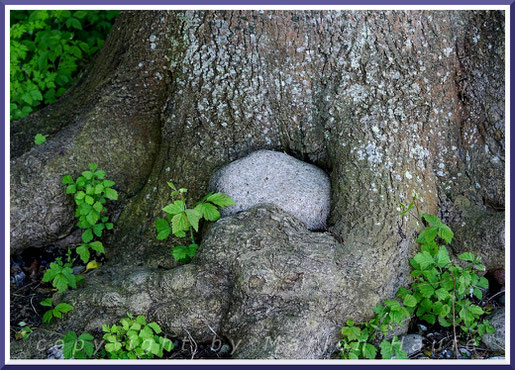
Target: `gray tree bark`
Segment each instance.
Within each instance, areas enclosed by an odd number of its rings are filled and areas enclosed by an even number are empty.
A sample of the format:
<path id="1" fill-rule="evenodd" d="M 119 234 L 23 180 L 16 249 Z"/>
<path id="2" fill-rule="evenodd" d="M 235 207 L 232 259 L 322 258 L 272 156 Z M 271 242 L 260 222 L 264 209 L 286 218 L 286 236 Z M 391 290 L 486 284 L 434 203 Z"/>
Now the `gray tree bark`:
<path id="1" fill-rule="evenodd" d="M 73 220 L 74 208 L 59 182 L 64 174 L 78 175 L 89 162 L 97 162 L 115 182 L 123 196 L 115 206 L 116 229 L 105 242 L 111 264 L 172 268 L 176 265 L 167 252 L 172 241 L 160 242 L 155 239 L 154 223 L 169 200 L 168 180 L 188 189 L 192 200 L 205 194 L 209 178 L 219 167 L 261 148 L 282 151 L 321 167 L 331 176 L 332 200 L 328 229 L 346 245 L 366 256 L 367 275 L 381 278 L 371 289 L 371 307 L 381 298 L 390 297 L 407 278 L 409 257 L 415 249 L 416 221 L 398 215 L 398 201 L 407 201 L 415 190 L 419 194 L 422 212 L 439 214 L 457 233 L 456 253 L 466 249 L 483 255 L 491 269 L 502 266 L 504 259 L 504 12 L 500 11 L 130 11 L 121 13 L 101 53 L 85 75 L 58 103 L 11 125 L 11 253 L 17 253 L 28 247 L 68 243 L 80 240 Z M 30 142 L 37 131 L 51 136 L 46 144 L 32 148 Z M 481 243 L 476 243 L 468 228 L 481 231 Z"/>

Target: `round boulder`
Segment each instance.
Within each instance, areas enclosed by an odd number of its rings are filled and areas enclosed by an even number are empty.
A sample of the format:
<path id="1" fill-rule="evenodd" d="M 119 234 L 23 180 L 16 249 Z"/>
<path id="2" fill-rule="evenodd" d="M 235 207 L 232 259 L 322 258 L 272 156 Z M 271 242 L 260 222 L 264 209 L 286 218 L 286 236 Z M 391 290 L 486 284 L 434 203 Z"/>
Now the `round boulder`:
<path id="1" fill-rule="evenodd" d="M 311 164 L 299 160 L 281 152 L 266 150 L 260 150 L 227 165 L 216 172 L 211 178 L 209 183 L 211 190 L 225 193 L 232 197 L 236 203 L 235 206 L 224 208 L 221 214 L 228 215 L 249 209 L 258 204 L 267 203 L 273 204 L 302 221 L 308 229 L 315 230 L 325 228 L 330 209 L 330 196 L 331 189 L 329 177 L 323 170 Z"/>

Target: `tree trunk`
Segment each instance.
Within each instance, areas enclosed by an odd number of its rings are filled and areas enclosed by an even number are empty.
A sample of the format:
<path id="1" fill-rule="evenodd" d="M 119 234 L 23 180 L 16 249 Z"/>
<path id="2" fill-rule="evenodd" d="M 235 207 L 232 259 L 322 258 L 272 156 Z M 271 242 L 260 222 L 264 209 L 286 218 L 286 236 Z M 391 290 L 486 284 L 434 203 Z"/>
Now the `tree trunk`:
<path id="1" fill-rule="evenodd" d="M 98 58 L 78 82 L 59 102 L 11 125 L 11 253 L 17 253 L 28 247 L 77 242 L 80 237 L 74 225 L 74 208 L 59 182 L 64 174 L 78 175 L 90 161 L 98 163 L 115 182 L 123 197 L 114 205 L 115 229 L 105 243 L 111 266 L 130 265 L 170 268 L 176 266 L 169 254 L 170 241 L 156 241 L 154 223 L 169 200 L 168 180 L 187 188 L 192 201 L 206 194 L 209 177 L 220 167 L 261 148 L 282 151 L 323 168 L 331 178 L 332 198 L 328 230 L 339 237 L 346 248 L 359 251 L 367 276 L 381 278 L 361 293 L 371 297 L 370 307 L 392 294 L 407 279 L 409 255 L 415 250 L 415 235 L 421 225 L 397 212 L 398 201 L 408 202 L 413 192 L 419 193 L 422 212 L 437 213 L 454 229 L 460 242 L 453 248 L 460 252 L 464 245 L 488 259 L 490 266 L 497 267 L 504 262 L 504 240 L 496 234 L 504 232 L 504 11 L 122 11 Z M 484 229 L 483 245 L 473 245 L 466 231 L 467 219 Z M 30 148 L 35 132 L 51 135 L 47 143 Z"/>

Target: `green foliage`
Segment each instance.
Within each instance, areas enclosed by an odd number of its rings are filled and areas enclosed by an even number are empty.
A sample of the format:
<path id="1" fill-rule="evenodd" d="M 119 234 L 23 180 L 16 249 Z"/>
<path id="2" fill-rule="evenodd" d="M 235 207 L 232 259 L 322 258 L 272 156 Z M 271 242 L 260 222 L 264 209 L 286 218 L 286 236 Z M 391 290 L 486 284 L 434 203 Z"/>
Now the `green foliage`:
<path id="1" fill-rule="evenodd" d="M 460 337 L 471 338 L 478 344 L 485 333 L 493 333 L 495 328 L 486 320 L 480 321 L 485 312 L 482 308 L 471 301 L 472 296 L 481 301 L 483 294 L 482 290 L 488 289 L 488 280 L 477 273 L 485 270 L 480 258 L 468 252 L 460 255 L 459 259 L 465 262 L 461 265 L 452 264 L 446 246 L 450 244 L 454 236 L 452 230 L 437 217 L 429 214 L 419 214 L 417 202 L 418 195 L 414 194 L 412 202 L 407 206 L 401 203 L 401 214 L 406 214 L 415 208 L 419 219 L 426 223 L 424 228 L 420 233 L 416 242 L 420 244 L 420 251 L 409 261 L 414 270 L 410 273 L 414 280 L 409 288 L 400 288 L 396 295 L 396 299 L 388 300 L 374 309 L 375 317 L 358 327 L 351 320 L 342 328 L 341 357 L 345 359 L 376 358 L 377 350 L 374 344 L 379 333 L 384 334 L 413 316 L 432 325 L 436 323 L 444 327 L 453 327 L 453 330 L 460 329 Z M 382 358 L 407 358 L 401 344 L 396 337 L 390 342 L 383 340 L 379 345 Z"/>
<path id="2" fill-rule="evenodd" d="M 52 308 L 44 313 L 42 320 L 43 323 L 47 323 L 51 321 L 53 317 L 58 318 L 62 318 L 62 315 L 69 312 L 75 308 L 67 303 L 60 303 L 53 308 L 53 303 L 52 298 L 48 298 L 40 302 L 40 305 L 50 307 Z"/>
<path id="3" fill-rule="evenodd" d="M 15 334 L 15 338 L 24 340 L 28 338 L 33 331 L 25 322 L 22 321 L 17 324 L 21 327 L 21 330 L 17 331 Z"/>
<path id="4" fill-rule="evenodd" d="M 72 84 L 81 70 L 89 61 L 91 57 L 102 45 L 119 11 L 83 10 L 72 11 L 68 10 L 15 10 L 10 12 L 11 17 L 10 36 L 10 120 L 19 119 L 44 106 L 55 102 Z"/>
<path id="5" fill-rule="evenodd" d="M 46 141 L 46 137 L 44 135 L 40 134 L 36 134 L 34 140 L 34 142 L 36 145 L 40 145 Z"/>
<path id="6" fill-rule="evenodd" d="M 84 359 L 91 358 L 94 353 L 94 344 L 91 342 L 94 340 L 93 336 L 88 333 L 84 333 L 77 337 L 76 333 L 69 331 L 66 336 L 62 339 L 63 351 L 63 355 L 65 359 Z"/>
<path id="7" fill-rule="evenodd" d="M 83 243 L 79 245 L 76 250 L 83 262 L 88 263 L 90 256 L 90 249 L 102 254 L 104 253 L 104 248 L 101 242 L 98 241 L 92 242 L 95 236 L 101 237 L 104 230 L 112 230 L 113 224 L 108 221 L 108 216 L 104 215 L 106 211 L 105 203 L 109 200 L 118 200 L 118 192 L 111 187 L 115 185 L 115 182 L 104 178 L 106 174 L 104 170 L 98 170 L 98 165 L 90 163 L 89 166 L 90 170 L 84 171 L 75 181 L 71 175 L 64 176 L 62 180 L 63 185 L 66 185 L 66 193 L 73 195 L 77 206 L 75 216 L 78 220 L 77 226 L 84 230 L 81 237 Z"/>
<path id="8" fill-rule="evenodd" d="M 162 331 L 159 325 L 154 322 L 147 323 L 144 316 L 137 316 L 135 319 L 131 314 L 127 314 L 127 317 L 120 320 L 120 325 L 102 325 L 102 329 L 105 333 L 103 339 L 106 341 L 105 348 L 108 358 L 113 359 L 151 359 L 155 357 L 163 358 L 163 351 L 170 352 L 174 347 L 172 341 L 165 337 L 159 335 Z"/>
<path id="9" fill-rule="evenodd" d="M 84 281 L 83 277 L 80 275 L 75 275 L 72 268 L 73 262 L 70 257 L 70 251 L 68 251 L 68 260 L 65 264 L 61 257 L 56 258 L 55 262 L 50 263 L 49 268 L 45 272 L 42 279 L 43 282 L 52 282 L 53 287 L 56 288 L 59 293 L 61 293 L 71 288 L 76 289 L 78 285 Z"/>
<path id="10" fill-rule="evenodd" d="M 200 201 L 195 204 L 193 208 L 188 208 L 185 197 L 187 189 L 183 188 L 177 189 L 173 183 L 168 182 L 168 186 L 172 189 L 171 197 L 180 197 L 162 209 L 167 214 L 166 218 L 157 219 L 155 224 L 158 240 L 164 240 L 172 233 L 179 238 L 185 238 L 188 231 L 190 234 L 191 242 L 188 246 L 182 245 L 175 247 L 170 251 L 175 260 L 184 263 L 190 262 L 195 255 L 198 246 L 195 242 L 193 231 L 198 232 L 200 219 L 204 219 L 208 221 L 216 221 L 220 216 L 218 208 L 235 205 L 235 202 L 228 195 L 221 193 L 209 193 Z"/>

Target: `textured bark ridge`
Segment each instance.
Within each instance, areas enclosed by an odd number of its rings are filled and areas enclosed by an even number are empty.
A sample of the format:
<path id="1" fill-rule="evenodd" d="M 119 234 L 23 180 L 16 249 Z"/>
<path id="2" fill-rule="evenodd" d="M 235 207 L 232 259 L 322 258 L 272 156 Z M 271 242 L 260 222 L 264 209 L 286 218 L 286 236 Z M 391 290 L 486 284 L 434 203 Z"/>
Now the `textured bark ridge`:
<path id="1" fill-rule="evenodd" d="M 59 184 L 63 173 L 77 174 L 90 162 L 97 162 L 115 180 L 124 197 L 115 208 L 116 230 L 105 242 L 110 260 L 104 271 L 125 271 L 121 266 L 139 266 L 153 274 L 170 274 L 178 286 L 195 267 L 176 267 L 167 250 L 179 241 L 156 242 L 153 223 L 169 200 L 167 180 L 189 189 L 188 194 L 194 201 L 206 193 L 210 176 L 219 168 L 254 151 L 264 149 L 282 151 L 324 169 L 331 178 L 331 209 L 327 227 L 352 254 L 339 257 L 356 265 L 354 280 L 364 272 L 380 278 L 375 285 L 356 285 L 348 289 L 364 298 L 363 310 L 355 311 L 355 319 L 366 318 L 379 300 L 390 297 L 408 277 L 408 258 L 414 250 L 415 221 L 398 215 L 396 202 L 407 200 L 413 191 L 419 192 L 422 211 L 440 214 L 458 234 L 455 250 L 470 249 L 469 219 L 481 233 L 481 249 L 489 267 L 499 267 L 504 257 L 504 203 L 504 11 L 196 11 L 122 12 L 95 64 L 62 101 L 13 125 L 11 173 L 11 253 L 30 247 L 78 241 L 73 224 L 73 205 Z M 34 121 L 41 133 L 52 133 L 49 141 L 37 148 L 30 148 Z M 338 305 L 341 314 L 333 322 L 336 329 L 352 312 Z M 259 236 L 240 241 L 237 248 L 250 248 L 258 244 Z M 130 301 L 112 300 L 120 312 L 132 307 Z M 273 327 L 281 321 L 280 311 L 267 325 Z M 239 324 L 225 319 L 228 334 Z M 249 345 L 265 330 L 256 330 L 248 340 Z M 275 356 L 303 357 L 302 353 L 287 352 Z M 231 278 L 222 270 L 216 272 L 222 282 Z M 258 356 L 248 348 L 242 351 L 246 357 Z M 281 304 L 268 301 L 270 311 Z M 303 316 L 291 313 L 292 323 Z M 296 334 L 284 328 L 290 339 Z M 327 355 L 314 350 L 313 357 Z M 298 255 L 300 266 L 306 256 Z M 191 306 L 191 314 L 201 313 Z M 174 269 L 164 272 L 156 267 Z"/>

